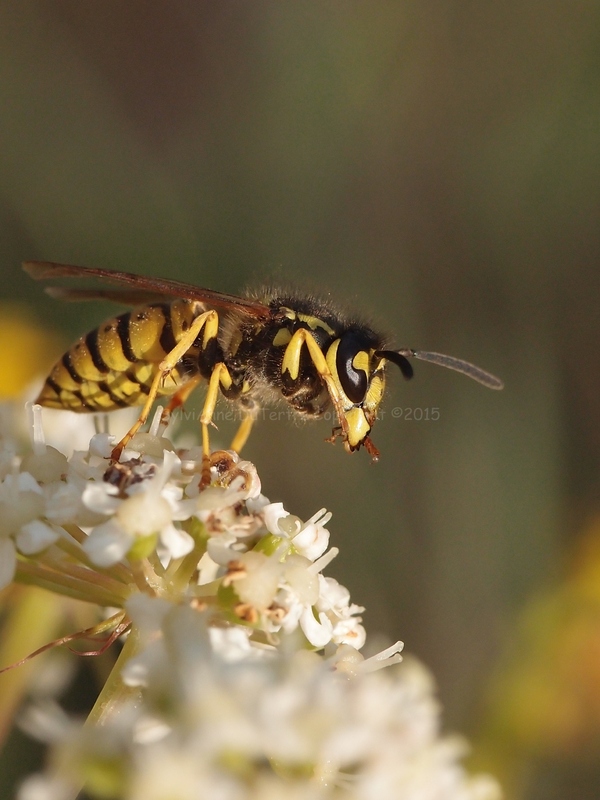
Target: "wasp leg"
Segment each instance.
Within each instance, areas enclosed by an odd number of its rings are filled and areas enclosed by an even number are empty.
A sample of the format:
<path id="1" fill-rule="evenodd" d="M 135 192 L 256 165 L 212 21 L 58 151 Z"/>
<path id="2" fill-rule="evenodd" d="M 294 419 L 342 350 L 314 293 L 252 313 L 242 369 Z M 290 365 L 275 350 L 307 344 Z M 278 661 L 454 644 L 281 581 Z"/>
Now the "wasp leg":
<path id="1" fill-rule="evenodd" d="M 196 317 L 185 334 L 176 345 L 158 365 L 157 371 L 149 390 L 147 398 L 137 421 L 113 449 L 111 455 L 111 461 L 118 462 L 123 450 L 135 434 L 146 421 L 156 398 L 161 384 L 165 377 L 177 364 L 194 343 L 204 328 L 203 346 L 204 348 L 211 339 L 216 337 L 218 330 L 218 316 L 216 311 L 210 310 Z"/>
<path id="2" fill-rule="evenodd" d="M 231 443 L 230 449 L 235 451 L 238 454 L 244 446 L 248 439 L 254 422 L 254 415 L 250 414 L 244 417 Z"/>
<path id="3" fill-rule="evenodd" d="M 300 358 L 303 345 L 306 345 L 310 357 L 319 375 L 325 383 L 338 418 L 342 432 L 344 438 L 347 434 L 347 423 L 345 418 L 342 400 L 335 380 L 327 363 L 325 356 L 309 330 L 302 328 L 294 333 L 286 348 L 282 363 L 282 375 L 287 371 L 293 381 L 298 380 L 300 369 Z"/>
<path id="4" fill-rule="evenodd" d="M 161 424 L 166 424 L 169 420 L 173 411 L 183 406 L 191 393 L 198 385 L 202 380 L 201 376 L 195 376 L 177 390 L 177 391 L 171 398 L 168 404 L 163 411 L 161 418 Z"/>
<path id="5" fill-rule="evenodd" d="M 210 484 L 210 456 L 209 425 L 216 427 L 212 421 L 220 388 L 229 389 L 233 383 L 227 367 L 222 361 L 214 366 L 213 370 L 210 377 L 205 401 L 201 417 L 203 455 L 201 487 Z"/>
<path id="6" fill-rule="evenodd" d="M 331 436 L 325 439 L 326 442 L 334 444 L 337 437 L 343 437 L 342 426 L 335 426 L 332 430 Z"/>

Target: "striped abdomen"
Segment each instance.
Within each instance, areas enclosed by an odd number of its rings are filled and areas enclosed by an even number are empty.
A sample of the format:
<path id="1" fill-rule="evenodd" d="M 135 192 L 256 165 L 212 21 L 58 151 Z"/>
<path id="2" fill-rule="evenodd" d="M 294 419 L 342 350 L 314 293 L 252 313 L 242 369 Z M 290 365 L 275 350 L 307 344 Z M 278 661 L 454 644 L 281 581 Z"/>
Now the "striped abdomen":
<path id="1" fill-rule="evenodd" d="M 167 303 L 160 303 L 144 306 L 110 319 L 77 341 L 54 366 L 36 402 L 44 406 L 82 412 L 112 411 L 119 408 L 144 404 L 158 365 L 173 348 L 190 325 L 193 319 L 206 309 L 199 303 L 182 299 Z M 197 363 L 198 349 L 194 346 L 186 355 L 185 366 L 170 373 L 159 390 L 159 395 L 170 395 L 198 372 Z"/>

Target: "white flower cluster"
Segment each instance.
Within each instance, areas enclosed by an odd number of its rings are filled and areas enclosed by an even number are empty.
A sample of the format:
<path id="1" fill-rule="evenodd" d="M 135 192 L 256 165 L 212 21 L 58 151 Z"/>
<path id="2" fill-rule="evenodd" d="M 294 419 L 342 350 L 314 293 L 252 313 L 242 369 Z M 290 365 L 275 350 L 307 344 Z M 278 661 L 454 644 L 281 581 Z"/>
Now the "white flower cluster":
<path id="1" fill-rule="evenodd" d="M 463 744 L 439 734 L 439 713 L 428 674 L 415 663 L 380 671 L 400 661 L 401 642 L 366 660 L 359 652 L 366 638 L 358 606 L 352 604 L 347 590 L 322 572 L 338 551 L 329 547 L 328 514 L 322 509 L 305 523 L 262 495 L 255 466 L 223 450 L 212 455 L 209 486 L 200 449 L 177 450 L 156 428 L 133 439 L 120 464 L 109 466 L 110 436 L 95 434 L 88 448 L 67 456 L 45 444 L 39 412 L 35 410 L 31 452 L 21 457 L 11 437 L 0 431 L 0 579 L 3 586 L 13 579 L 115 609 L 115 632 L 129 631 L 115 669 L 85 727 L 62 716 L 43 714 L 29 727 L 53 745 L 48 772 L 30 777 L 22 787 L 19 800 L 72 800 L 83 784 L 89 797 L 129 800 L 278 800 L 284 795 L 291 800 L 497 800 L 497 783 L 485 777 L 470 778 L 462 766 Z"/>
<path id="2" fill-rule="evenodd" d="M 87 451 L 76 451 L 68 458 L 45 443 L 37 409 L 32 452 L 20 458 L 14 454 L 0 461 L 0 587 L 20 578 L 102 605 L 122 607 L 127 597 L 141 590 L 177 602 L 194 601 L 211 607 L 215 625 L 239 624 L 251 640 L 274 645 L 276 638 L 301 630 L 309 645 L 319 650 L 329 644 L 351 644 L 359 650 L 366 637 L 359 614 L 364 610 L 350 602 L 349 591 L 321 572 L 338 551 L 328 550 L 329 533 L 325 526 L 331 516 L 322 509 L 305 523 L 263 496 L 254 465 L 224 451 L 213 458 L 212 485 L 199 489 L 203 457 L 199 448 L 175 452 L 171 443 L 156 433 L 137 435 L 121 464 L 107 467 L 113 440 L 108 434 L 95 434 Z"/>
<path id="3" fill-rule="evenodd" d="M 369 660 L 361 662 L 357 653 L 349 657 L 344 646 L 329 660 L 307 651 L 279 652 L 268 658 L 225 657 L 215 650 L 213 637 L 202 614 L 155 599 L 139 596 L 128 607 L 146 645 L 123 669 L 124 681 L 143 688 L 144 703 L 130 703 L 102 728 L 81 728 L 72 724 L 64 725 L 55 757 L 63 771 L 42 777 L 36 775 L 25 784 L 18 800 L 64 800 L 72 788 L 65 776 L 88 778 L 87 789 L 90 794 L 134 800 L 282 800 L 397 800 L 498 800 L 497 784 L 485 776 L 469 777 L 459 763 L 465 748 L 459 740 L 439 736 L 439 712 L 428 673 L 414 661 L 383 671 L 370 672 Z M 228 657 L 238 648 L 238 637 L 229 632 Z"/>

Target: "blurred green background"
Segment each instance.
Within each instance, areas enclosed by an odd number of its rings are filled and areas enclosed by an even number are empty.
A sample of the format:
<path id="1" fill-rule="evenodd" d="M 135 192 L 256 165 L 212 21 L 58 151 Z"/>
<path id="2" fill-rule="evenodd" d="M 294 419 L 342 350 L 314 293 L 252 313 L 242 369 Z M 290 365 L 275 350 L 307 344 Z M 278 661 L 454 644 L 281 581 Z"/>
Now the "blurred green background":
<path id="1" fill-rule="evenodd" d="M 100 322 L 110 311 L 97 306 L 58 306 L 19 270 L 23 259 L 53 260 L 172 277 L 233 293 L 268 279 L 330 294 L 392 333 L 396 345 L 437 350 L 468 359 L 504 377 L 506 390 L 496 394 L 445 370 L 417 363 L 412 384 L 391 373 L 385 411 L 372 436 L 383 455 L 378 465 L 323 442 L 332 424 L 299 425 L 263 421 L 244 453 L 259 466 L 265 494 L 305 518 L 324 505 L 333 511 L 332 540 L 342 551 L 330 572 L 351 590 L 354 601 L 365 605 L 367 632 L 406 641 L 406 648 L 430 666 L 439 684 L 446 726 L 472 738 L 476 764 L 501 775 L 509 798 L 598 798 L 600 789 L 600 602 L 592 580 L 584 604 L 588 623 L 578 649 L 566 647 L 573 627 L 560 597 L 599 556 L 595 543 L 600 451 L 600 310 L 600 4 L 562 0 L 492 3 L 415 1 L 361 2 L 215 0 L 211 2 L 25 0 L 0 4 L 0 242 L 4 319 L 15 313 L 63 339 L 44 356 L 47 366 L 69 340 Z M 438 422 L 392 418 L 392 409 L 440 409 Z M 12 335 L 2 350 L 19 350 L 20 337 Z M 586 656 L 586 678 L 577 670 Z"/>

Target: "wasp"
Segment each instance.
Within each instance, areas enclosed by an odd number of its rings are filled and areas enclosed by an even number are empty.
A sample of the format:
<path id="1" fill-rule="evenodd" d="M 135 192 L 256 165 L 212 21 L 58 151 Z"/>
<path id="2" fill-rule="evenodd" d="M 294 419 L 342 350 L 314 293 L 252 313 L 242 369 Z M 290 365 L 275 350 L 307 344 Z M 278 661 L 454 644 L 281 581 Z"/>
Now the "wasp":
<path id="1" fill-rule="evenodd" d="M 200 420 L 205 461 L 210 457 L 209 428 L 220 395 L 237 404 L 243 418 L 230 448 L 239 453 L 247 439 L 258 412 L 263 405 L 282 400 L 300 416 L 318 418 L 333 405 L 338 421 L 329 442 L 340 437 L 348 453 L 364 447 L 375 461 L 380 455 L 370 436 L 384 394 L 387 364 L 396 365 L 406 380 L 414 375 L 409 359 L 421 359 L 459 372 L 492 389 L 502 389 L 503 381 L 471 363 L 450 356 L 407 348 L 389 349 L 383 336 L 364 323 L 348 318 L 326 301 L 267 290 L 259 294 L 240 297 L 205 289 L 174 280 L 148 277 L 124 272 L 35 261 L 23 263 L 24 270 L 35 279 L 90 278 L 113 286 L 109 288 L 85 289 L 50 286 L 45 291 L 53 297 L 68 300 L 103 299 L 128 304 L 133 309 L 108 320 L 76 341 L 53 367 L 36 401 L 39 405 L 79 412 L 105 412 L 129 406 L 143 406 L 136 422 L 112 451 L 112 460 L 117 463 L 124 448 L 147 419 L 156 398 L 170 396 L 164 418 L 184 403 L 195 386 L 206 381 L 207 389 Z"/>

